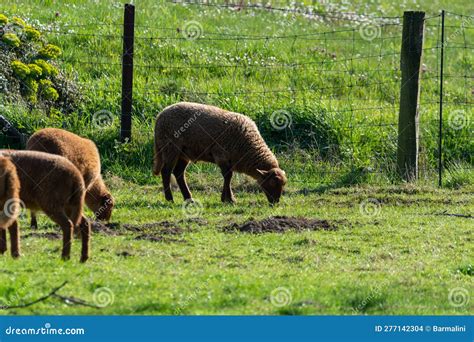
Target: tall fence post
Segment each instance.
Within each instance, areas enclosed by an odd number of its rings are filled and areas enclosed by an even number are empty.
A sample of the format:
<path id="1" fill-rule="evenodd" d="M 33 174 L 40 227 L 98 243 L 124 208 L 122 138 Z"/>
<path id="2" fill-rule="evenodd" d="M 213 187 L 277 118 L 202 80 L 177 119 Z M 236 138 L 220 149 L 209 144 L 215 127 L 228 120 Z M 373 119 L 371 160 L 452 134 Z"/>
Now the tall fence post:
<path id="1" fill-rule="evenodd" d="M 131 140 L 131 122 L 132 104 L 133 82 L 133 63 L 134 41 L 135 6 L 131 4 L 125 4 L 124 9 L 123 41 L 122 72 L 122 91 L 121 114 L 121 128 L 120 135 L 121 141 Z"/>
<path id="2" fill-rule="evenodd" d="M 439 130 L 438 153 L 438 184 L 440 188 L 442 185 L 442 173 L 443 169 L 442 160 L 442 144 L 443 122 L 443 85 L 444 63 L 444 58 L 445 36 L 445 12 L 446 11 L 442 10 L 441 15 L 441 53 L 439 86 L 440 92 L 439 97 L 440 95 L 439 106 Z"/>
<path id="3" fill-rule="evenodd" d="M 419 130 L 418 125 L 419 95 L 420 85 L 419 80 L 423 45 L 424 23 L 425 13 L 420 11 L 404 11 L 401 56 L 401 69 L 402 75 L 400 97 L 400 106 L 398 128 L 398 136 L 397 163 L 400 174 L 406 181 L 414 181 L 418 176 L 418 160 Z"/>

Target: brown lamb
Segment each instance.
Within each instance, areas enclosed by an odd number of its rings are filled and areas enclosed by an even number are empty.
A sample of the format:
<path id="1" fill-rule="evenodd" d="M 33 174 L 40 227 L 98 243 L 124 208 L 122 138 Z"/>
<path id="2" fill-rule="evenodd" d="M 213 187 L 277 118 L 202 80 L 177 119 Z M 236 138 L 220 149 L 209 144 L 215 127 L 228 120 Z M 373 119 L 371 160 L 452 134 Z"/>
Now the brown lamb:
<path id="1" fill-rule="evenodd" d="M 7 238 L 6 230 L 9 230 L 11 245 L 11 253 L 12 257 L 16 258 L 20 256 L 20 252 L 19 229 L 16 221 L 20 210 L 20 183 L 15 166 L 7 157 L 0 156 L 0 209 L 2 210 L 0 213 L 0 254 L 4 254 L 7 250 Z"/>
<path id="2" fill-rule="evenodd" d="M 83 178 L 80 172 L 70 161 L 63 157 L 47 153 L 35 151 L 24 151 L 0 150 L 0 155 L 8 158 L 15 166 L 20 183 L 20 198 L 25 207 L 33 211 L 42 211 L 51 219 L 61 227 L 63 234 L 63 242 L 62 255 L 63 259 L 69 259 L 74 230 L 78 228 L 82 241 L 81 262 L 85 262 L 89 257 L 89 246 L 91 231 L 90 224 L 83 214 L 83 208 L 85 197 L 85 186 Z"/>
<path id="3" fill-rule="evenodd" d="M 33 150 L 45 152 L 63 156 L 72 162 L 79 170 L 83 176 L 86 188 L 86 204 L 91 209 L 98 220 L 109 221 L 111 216 L 114 204 L 114 199 L 104 183 L 101 174 L 101 165 L 99 152 L 94 142 L 90 140 L 64 130 L 55 128 L 46 128 L 38 131 L 29 138 L 26 147 L 29 150 Z M 37 227 L 36 215 L 32 211 L 32 218 L 31 227 Z"/>
<path id="4" fill-rule="evenodd" d="M 224 178 L 224 184 L 221 198 L 222 202 L 236 202 L 231 187 L 231 179 L 234 171 L 244 173 L 255 179 L 263 190 L 270 203 L 278 203 L 287 180 L 284 170 L 280 169 L 277 160 L 261 136 L 255 123 L 245 115 L 231 112 L 212 106 L 196 103 L 180 102 L 164 109 L 157 117 L 155 128 L 154 154 L 153 171 L 155 175 L 162 174 L 163 185 L 166 200 L 174 201 L 170 187 L 170 178 L 173 173 L 183 196 L 185 200 L 193 200 L 185 179 L 185 170 L 190 162 L 202 161 L 214 163 L 218 165 Z"/>

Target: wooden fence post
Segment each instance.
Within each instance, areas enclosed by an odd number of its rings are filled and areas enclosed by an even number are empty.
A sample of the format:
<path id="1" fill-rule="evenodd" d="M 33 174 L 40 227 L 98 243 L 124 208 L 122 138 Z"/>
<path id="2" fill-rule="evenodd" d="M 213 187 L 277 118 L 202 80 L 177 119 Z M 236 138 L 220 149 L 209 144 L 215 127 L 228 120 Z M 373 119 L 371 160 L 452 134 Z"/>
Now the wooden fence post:
<path id="1" fill-rule="evenodd" d="M 133 64 L 134 42 L 134 33 L 135 7 L 131 4 L 125 4 L 124 9 L 123 41 L 122 72 L 122 91 L 121 114 L 121 128 L 120 135 L 121 141 L 131 140 L 131 122 L 132 104 L 133 82 Z"/>
<path id="2" fill-rule="evenodd" d="M 425 13 L 420 11 L 404 11 L 401 56 L 401 69 L 402 75 L 400 97 L 400 106 L 398 128 L 398 138 L 397 159 L 398 169 L 402 177 L 408 181 L 412 181 L 416 179 L 418 175 L 418 156 L 419 134 L 418 121 L 419 99 L 419 91 L 420 87 L 419 80 L 423 46 L 424 23 Z"/>
<path id="3" fill-rule="evenodd" d="M 439 124 L 438 147 L 438 186 L 442 188 L 442 179 L 443 165 L 442 163 L 443 159 L 443 146 L 442 142 L 443 134 L 443 86 L 444 64 L 444 59 L 445 37 L 445 10 L 442 10 L 441 17 L 441 47 L 440 66 L 439 89 L 440 92 L 439 97 Z"/>

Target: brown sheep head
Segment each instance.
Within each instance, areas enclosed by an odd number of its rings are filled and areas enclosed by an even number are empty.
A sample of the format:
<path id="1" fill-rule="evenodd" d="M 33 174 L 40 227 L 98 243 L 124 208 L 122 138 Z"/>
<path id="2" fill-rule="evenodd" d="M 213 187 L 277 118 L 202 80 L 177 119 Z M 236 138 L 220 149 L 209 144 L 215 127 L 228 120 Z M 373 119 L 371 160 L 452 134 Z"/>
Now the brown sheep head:
<path id="1" fill-rule="evenodd" d="M 111 217 L 113 208 L 115 203 L 113 198 L 111 194 L 107 194 L 103 196 L 102 195 L 101 201 L 102 199 L 102 205 L 104 206 L 105 210 L 98 217 L 99 220 L 105 221 L 109 221 Z"/>
<path id="2" fill-rule="evenodd" d="M 98 209 L 94 211 L 97 220 L 104 221 L 108 222 L 111 218 L 112 212 L 114 205 L 114 199 L 111 194 L 107 193 L 102 195 L 95 201 L 94 206 L 94 207 Z"/>
<path id="3" fill-rule="evenodd" d="M 258 181 L 268 200 L 271 204 L 278 203 L 282 194 L 284 186 L 286 185 L 287 181 L 286 173 L 282 169 L 278 168 L 273 168 L 267 171 L 261 170 L 257 170 L 261 178 Z"/>

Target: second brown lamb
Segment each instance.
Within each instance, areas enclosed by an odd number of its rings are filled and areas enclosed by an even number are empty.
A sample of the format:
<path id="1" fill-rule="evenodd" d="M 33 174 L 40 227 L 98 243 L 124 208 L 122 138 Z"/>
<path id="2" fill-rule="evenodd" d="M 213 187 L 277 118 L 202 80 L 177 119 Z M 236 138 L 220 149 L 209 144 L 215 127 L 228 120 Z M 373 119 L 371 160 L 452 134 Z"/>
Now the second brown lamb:
<path id="1" fill-rule="evenodd" d="M 110 192 L 105 185 L 101 175 L 101 165 L 99 152 L 94 142 L 62 129 L 52 128 L 46 128 L 38 131 L 31 136 L 27 142 L 26 149 L 45 152 L 63 156 L 72 162 L 82 174 L 86 188 L 86 204 L 91 209 L 98 220 L 109 221 L 111 216 L 114 204 L 114 199 Z M 32 211 L 32 227 L 37 227 L 36 215 Z"/>

